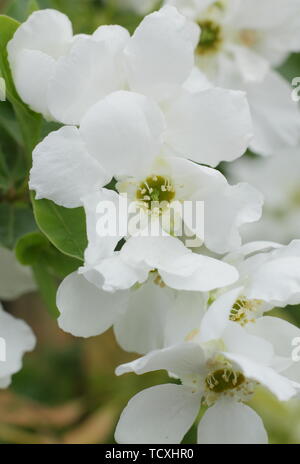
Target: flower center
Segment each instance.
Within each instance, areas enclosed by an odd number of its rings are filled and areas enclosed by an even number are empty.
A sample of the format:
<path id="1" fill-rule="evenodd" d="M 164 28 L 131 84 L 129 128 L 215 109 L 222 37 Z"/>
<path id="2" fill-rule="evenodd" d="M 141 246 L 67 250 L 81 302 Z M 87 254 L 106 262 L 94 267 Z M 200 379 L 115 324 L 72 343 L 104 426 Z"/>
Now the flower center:
<path id="1" fill-rule="evenodd" d="M 264 301 L 255 299 L 249 300 L 242 297 L 237 300 L 232 307 L 229 317 L 230 321 L 236 322 L 243 326 L 251 322 L 255 322 L 256 316 L 255 314 L 260 306 L 264 303 L 262 302 Z"/>
<path id="2" fill-rule="evenodd" d="M 196 50 L 199 55 L 202 55 L 216 52 L 220 46 L 222 41 L 221 32 L 221 27 L 215 22 L 211 20 L 203 20 L 198 23 L 201 29 L 201 34 L 199 43 Z"/>
<path id="3" fill-rule="evenodd" d="M 235 371 L 231 369 L 223 368 L 224 369 L 219 369 L 210 374 L 206 377 L 205 382 L 207 389 L 215 393 L 222 393 L 227 391 L 236 389 L 245 382 L 245 378 L 243 374 Z"/>
<path id="4" fill-rule="evenodd" d="M 173 185 L 169 178 L 161 176 L 153 175 L 146 178 L 140 185 L 136 193 L 136 198 L 141 201 L 146 205 L 148 209 L 157 208 L 158 204 L 164 203 L 168 204 L 174 199 L 175 195 L 175 190 Z"/>

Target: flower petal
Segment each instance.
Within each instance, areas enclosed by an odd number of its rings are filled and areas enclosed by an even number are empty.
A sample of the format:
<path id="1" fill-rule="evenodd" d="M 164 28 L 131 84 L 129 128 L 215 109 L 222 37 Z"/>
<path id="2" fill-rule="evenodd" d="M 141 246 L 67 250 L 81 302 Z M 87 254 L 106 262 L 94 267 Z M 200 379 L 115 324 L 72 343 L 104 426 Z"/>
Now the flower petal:
<path id="1" fill-rule="evenodd" d="M 93 36 L 81 39 L 76 41 L 68 54 L 59 60 L 53 77 L 50 83 L 48 97 L 50 111 L 56 119 L 66 124 L 79 124 L 83 116 L 89 108 L 103 97 L 114 91 L 124 87 L 124 81 L 125 77 L 121 67 L 119 54 L 129 38 L 129 34 L 126 29 L 116 26 L 106 26 L 105 29 L 100 28 L 95 32 Z"/>
<path id="2" fill-rule="evenodd" d="M 214 166 L 218 165 L 221 161 L 231 161 L 239 157 L 245 152 L 252 136 L 252 126 L 250 112 L 245 93 L 237 91 L 231 91 L 218 88 L 213 88 L 196 93 L 184 95 L 175 100 L 166 113 L 167 126 L 166 141 L 176 154 L 203 164 Z"/>
<path id="3" fill-rule="evenodd" d="M 115 249 L 122 236 L 118 234 L 119 230 L 107 230 L 108 234 L 104 236 L 104 231 L 98 232 L 98 221 L 109 222 L 113 225 L 117 225 L 119 210 L 122 206 L 119 202 L 119 196 L 115 191 L 103 188 L 102 189 L 84 197 L 82 199 L 86 216 L 86 224 L 88 240 L 88 246 L 85 251 L 84 256 L 85 266 L 90 269 L 94 266 L 98 264 L 100 260 L 112 256 Z"/>
<path id="4" fill-rule="evenodd" d="M 181 378 L 185 376 L 194 375 L 197 373 L 201 374 L 201 370 L 205 361 L 205 355 L 200 345 L 196 343 L 186 342 L 159 350 L 155 350 L 144 356 L 129 363 L 118 366 L 116 370 L 116 375 L 122 375 L 125 373 L 133 372 L 139 375 L 145 373 L 163 369 L 171 372 Z"/>
<path id="5" fill-rule="evenodd" d="M 261 365 L 241 355 L 225 352 L 227 353 L 223 353 L 226 358 L 232 361 L 243 373 L 246 378 L 254 380 L 272 392 L 277 397 L 279 401 L 286 401 L 297 395 L 297 389 L 293 386 L 293 382 L 287 378 L 279 374 L 269 367 Z"/>
<path id="6" fill-rule="evenodd" d="M 275 306 L 283 307 L 289 304 L 298 304 L 300 300 L 300 240 L 294 240 L 289 246 L 282 247 L 267 254 L 262 254 L 248 259 L 245 263 L 245 272 L 252 275 L 249 281 L 247 291 L 247 297 L 251 299 L 257 299 L 262 300 Z"/>
<path id="7" fill-rule="evenodd" d="M 229 321 L 222 335 L 222 339 L 226 347 L 226 350 L 232 354 L 233 353 L 244 356 L 250 360 L 266 366 L 270 365 L 274 356 L 274 352 L 273 345 L 262 337 L 250 334 L 236 322 Z"/>
<path id="8" fill-rule="evenodd" d="M 207 411 L 201 420 L 198 427 L 198 444 L 268 444 L 268 438 L 261 418 L 249 407 L 241 403 L 236 402 L 232 400 L 220 400 Z"/>
<path id="9" fill-rule="evenodd" d="M 253 151 L 263 155 L 270 155 L 282 148 L 289 146 L 294 146 L 300 141 L 300 113 L 297 103 L 292 100 L 290 85 L 276 72 L 270 71 L 264 80 L 259 84 L 247 84 L 245 88 L 248 97 L 253 119 L 254 133 L 254 138 L 250 145 Z M 272 114 L 272 119 L 268 116 Z"/>
<path id="10" fill-rule="evenodd" d="M 207 294 L 200 292 L 195 292 L 182 291 L 178 292 L 174 292 L 175 294 L 174 300 L 172 305 L 167 313 L 165 327 L 164 341 L 166 346 L 170 346 L 190 340 L 195 341 L 195 336 L 198 332 L 204 313 L 205 315 L 206 307 Z"/>
<path id="11" fill-rule="evenodd" d="M 82 204 L 82 197 L 94 191 L 98 188 L 106 184 L 110 179 L 104 172 L 99 163 L 89 155 L 78 130 L 76 127 L 67 126 L 49 134 L 35 149 L 33 153 L 33 165 L 30 175 L 30 188 L 36 191 L 36 199 L 46 198 L 51 200 L 62 206 L 71 208 L 81 206 Z"/>
<path id="12" fill-rule="evenodd" d="M 27 49 L 32 50 L 38 50 L 54 58 L 57 58 L 66 52 L 72 40 L 73 35 L 71 22 L 67 16 L 56 10 L 52 9 L 43 9 L 32 13 L 29 17 L 16 31 L 13 38 L 8 45 L 8 51 L 10 64 L 14 64 L 20 51 Z"/>
<path id="13" fill-rule="evenodd" d="M 157 444 L 180 443 L 188 430 L 192 425 L 198 413 L 199 407 L 199 400 L 198 396 L 181 386 L 170 384 L 166 384 L 150 388 L 142 391 L 132 398 L 122 413 L 115 434 L 115 441 L 121 444 Z"/>
<path id="14" fill-rule="evenodd" d="M 157 269 L 165 284 L 177 290 L 202 291 L 209 291 L 216 288 L 232 284 L 238 279 L 238 273 L 235 268 L 221 261 L 206 256 L 190 252 L 179 239 L 171 236 L 164 236 L 156 237 L 149 236 L 145 237 L 133 237 L 127 241 L 121 251 L 121 255 L 124 260 L 132 266 L 148 266 L 149 270 Z"/>
<path id="15" fill-rule="evenodd" d="M 54 71 L 55 61 L 58 57 L 66 53 L 72 41 L 72 26 L 67 16 L 55 10 L 45 9 L 33 13 L 17 30 L 13 38 L 8 44 L 8 57 L 15 85 L 20 96 L 34 111 L 42 113 L 48 119 L 50 119 L 50 113 L 47 104 L 47 94 L 48 84 Z"/>
<path id="16" fill-rule="evenodd" d="M 33 276 L 29 267 L 22 266 L 16 259 L 14 252 L 0 246 L 0 300 L 12 300 L 17 298 L 23 294 L 36 290 L 36 285 L 34 281 Z"/>
<path id="17" fill-rule="evenodd" d="M 131 289 L 129 295 L 128 310 L 118 318 L 114 325 L 114 330 L 118 344 L 126 351 L 144 354 L 156 349 L 160 349 L 164 347 L 164 333 L 166 321 L 166 312 L 173 307 L 174 301 L 168 293 L 166 289 L 161 288 L 150 281 L 144 284 L 138 289 Z"/>
<path id="18" fill-rule="evenodd" d="M 234 186 L 226 185 L 222 192 L 217 192 L 205 200 L 205 244 L 207 248 L 220 254 L 233 250 L 239 247 L 242 241 L 240 233 L 240 228 L 244 225 L 257 221 L 261 218 L 263 203 L 263 196 L 253 187 L 246 183 L 240 183 Z"/>
<path id="19" fill-rule="evenodd" d="M 150 163 L 152 159 L 160 153 L 164 124 L 164 118 L 158 106 L 148 98 L 131 92 L 120 91 L 112 94 L 103 99 L 89 110 L 81 122 L 80 132 L 90 153 L 94 156 L 111 176 L 133 175 L 137 169 L 141 170 Z"/>
<path id="20" fill-rule="evenodd" d="M 159 11 L 146 16 L 135 32 L 124 51 L 129 84 L 132 90 L 142 93 L 160 100 L 168 98 L 179 88 L 188 77 L 194 65 L 194 49 L 197 43 L 199 35 L 199 29 L 197 25 L 189 21 L 183 16 L 173 7 L 166 6 Z"/>
<path id="21" fill-rule="evenodd" d="M 55 70 L 55 60 L 50 56 L 38 50 L 26 50 L 21 51 L 18 55 L 18 58 L 12 69 L 13 76 L 15 85 L 19 95 L 24 102 L 28 104 L 33 111 L 40 113 L 48 120 L 52 120 L 53 118 L 48 107 L 47 94 L 49 82 Z"/>
<path id="22" fill-rule="evenodd" d="M 16 318 L 5 312 L 0 303 L 0 337 L 1 355 L 3 346 L 4 346 L 5 361 L 0 361 L 0 377 L 1 379 L 9 377 L 20 370 L 22 365 L 22 358 L 25 352 L 32 351 L 36 342 L 35 336 L 29 326 L 21 320 Z M 7 385 L 8 379 L 4 379 Z"/>
<path id="23" fill-rule="evenodd" d="M 223 333 L 229 322 L 229 316 L 233 305 L 237 299 L 240 294 L 242 288 L 240 287 L 232 290 L 223 294 L 212 303 L 204 315 L 201 324 L 200 328 L 200 332 L 198 340 L 203 343 L 207 342 L 211 340 L 217 340 L 221 338 Z"/>
<path id="24" fill-rule="evenodd" d="M 61 329 L 75 336 L 84 337 L 88 337 L 98 335 L 106 331 L 115 321 L 119 313 L 126 309 L 127 301 L 127 292 L 110 293 L 102 291 L 91 283 L 82 275 L 76 271 L 65 278 L 58 289 L 57 296 L 57 306 L 60 312 L 60 316 L 58 319 L 58 323 Z"/>

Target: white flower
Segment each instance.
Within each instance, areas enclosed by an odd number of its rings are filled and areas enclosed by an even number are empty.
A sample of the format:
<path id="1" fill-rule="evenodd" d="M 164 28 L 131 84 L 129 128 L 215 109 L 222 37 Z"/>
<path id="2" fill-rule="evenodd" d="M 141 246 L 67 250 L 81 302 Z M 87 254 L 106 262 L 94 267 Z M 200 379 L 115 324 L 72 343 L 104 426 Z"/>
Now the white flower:
<path id="1" fill-rule="evenodd" d="M 255 242 L 246 244 L 236 251 L 226 256 L 224 261 L 233 265 L 239 270 L 240 278 L 236 285 L 243 288 L 243 293 L 247 300 L 260 300 L 270 308 L 275 307 L 283 307 L 300 303 L 300 240 L 295 240 L 286 246 L 270 242 Z"/>
<path id="2" fill-rule="evenodd" d="M 229 178 L 236 182 L 238 180 L 249 182 L 263 193 L 264 199 L 264 206 L 263 215 L 260 221 L 253 227 L 250 225 L 243 228 L 242 235 L 245 242 L 256 240 L 270 240 L 286 244 L 299 236 L 300 224 L 300 196 L 299 177 L 298 173 L 300 169 L 300 147 L 278 152 L 271 157 L 254 159 L 245 157 L 229 165 L 227 171 Z"/>
<path id="3" fill-rule="evenodd" d="M 35 337 L 27 324 L 5 312 L 0 303 L 0 388 L 7 388 L 11 382 L 11 376 L 21 369 L 23 354 L 34 349 L 35 343 Z"/>
<path id="4" fill-rule="evenodd" d="M 176 93 L 190 73 L 194 63 L 193 51 L 199 36 L 199 28 L 187 20 L 172 7 L 166 7 L 161 10 L 146 17 L 131 39 L 127 30 L 119 26 L 100 26 L 92 36 L 82 35 L 73 38 L 71 24 L 67 17 L 54 10 L 44 10 L 33 13 L 26 22 L 21 25 L 8 45 L 9 60 L 17 90 L 24 101 L 36 111 L 66 124 L 78 124 L 88 108 L 104 96 L 118 89 L 131 89 L 159 99 L 165 99 Z"/>
<path id="5" fill-rule="evenodd" d="M 214 330 L 214 325 L 221 326 L 227 323 L 228 319 L 243 327 L 249 333 L 264 338 L 272 343 L 274 351 L 273 365 L 292 380 L 300 381 L 300 370 L 299 363 L 293 362 L 292 355 L 292 340 L 300 336 L 300 329 L 286 321 L 276 317 L 264 316 L 265 312 L 277 306 L 284 307 L 290 304 L 300 304 L 300 241 L 295 240 L 288 246 L 283 246 L 275 243 L 259 242 L 246 244 L 237 251 L 227 256 L 225 261 L 235 265 L 240 274 L 240 278 L 231 289 L 223 289 L 210 295 L 209 299 L 215 300 L 210 308 L 211 318 L 215 317 L 215 322 L 211 326 L 202 324 L 204 334 L 210 336 L 210 330 Z"/>
<path id="6" fill-rule="evenodd" d="M 36 286 L 30 269 L 19 264 L 13 252 L 0 246 L 0 300 L 12 300 L 17 298 L 23 294 L 36 290 Z"/>
<path id="7" fill-rule="evenodd" d="M 33 165 L 30 178 L 30 188 L 36 191 L 38 198 L 48 198 L 65 207 L 74 207 L 82 205 L 82 197 L 96 191 L 110 181 L 113 176 L 118 179 L 124 177 L 147 176 L 154 159 L 165 154 L 191 158 L 197 162 L 214 166 L 222 160 L 232 160 L 242 155 L 246 148 L 250 137 L 251 125 L 246 101 L 242 94 L 215 89 L 208 89 L 193 95 L 187 93 L 168 106 L 163 113 L 154 101 L 142 95 L 131 92 L 121 91 L 111 94 L 100 101 L 87 112 L 78 130 L 75 126 L 67 126 L 47 136 L 36 148 L 33 153 Z"/>
<path id="8" fill-rule="evenodd" d="M 58 322 L 61 329 L 75 336 L 86 337 L 96 336 L 104 332 L 112 326 L 118 343 L 126 351 L 144 354 L 154 349 L 162 348 L 168 345 L 179 342 L 199 324 L 203 315 L 204 297 L 199 292 L 178 292 L 163 286 L 157 275 L 150 276 L 148 282 L 125 291 L 120 291 L 112 293 L 101 290 L 91 283 L 82 274 L 74 273 L 69 276 L 62 282 L 57 295 L 57 305 L 61 313 Z"/>
<path id="9" fill-rule="evenodd" d="M 143 391 L 131 399 L 121 416 L 115 434 L 116 441 L 120 443 L 180 443 L 198 415 L 201 403 L 209 406 L 198 426 L 198 444 L 244 444 L 267 443 L 267 436 L 262 421 L 256 413 L 242 402 L 249 400 L 258 384 L 268 388 L 280 401 L 287 401 L 299 392 L 300 385 L 279 373 L 273 363 L 274 353 L 272 344 L 257 336 L 250 334 L 239 325 L 228 320 L 230 297 L 223 295 L 223 307 L 215 304 L 207 311 L 200 325 L 199 333 L 192 342 L 175 345 L 162 350 L 156 350 L 137 360 L 119 367 L 116 371 L 118 375 L 128 372 L 142 373 L 164 369 L 181 379 L 182 385 L 169 384 L 153 387 Z"/>
<path id="10" fill-rule="evenodd" d="M 203 255 L 194 253 L 186 248 L 180 240 L 167 234 L 159 236 L 135 236 L 127 239 L 120 251 L 113 252 L 122 236 L 99 236 L 96 227 L 98 218 L 97 205 L 109 200 L 118 206 L 118 193 L 103 188 L 102 191 L 84 198 L 84 205 L 87 219 L 88 247 L 85 252 L 85 265 L 78 272 L 67 277 L 60 286 L 57 299 L 57 305 L 61 313 L 59 324 L 64 330 L 78 336 L 91 336 L 101 333 L 113 324 L 119 345 L 128 350 L 145 353 L 151 349 L 164 346 L 174 340 L 181 340 L 199 323 L 199 319 L 204 309 L 203 296 L 198 293 L 230 285 L 239 278 L 235 268 L 219 260 Z M 223 192 L 228 187 L 221 174 L 211 169 L 193 166 L 196 175 L 189 183 L 190 191 L 193 191 L 192 180 L 202 177 L 201 187 L 209 196 L 214 188 L 217 194 Z M 184 163 L 193 163 L 173 158 L 180 163 L 172 164 L 173 159 L 163 163 L 163 169 L 182 166 L 183 178 L 186 173 L 183 169 Z M 183 296 L 179 297 L 176 291 L 183 291 Z M 217 235 L 217 231 L 212 229 L 211 233 Z M 83 305 L 87 309 L 82 312 Z"/>
<path id="11" fill-rule="evenodd" d="M 57 305 L 61 314 L 58 321 L 61 328 L 74 335 L 88 337 L 102 333 L 113 324 L 119 344 L 126 350 L 144 353 L 182 339 L 198 325 L 204 307 L 203 296 L 198 293 L 228 285 L 237 280 L 238 275 L 234 267 L 212 258 L 192 253 L 176 238 L 170 236 L 158 237 L 134 237 L 128 240 L 120 251 L 103 258 L 103 248 L 107 254 L 107 245 L 102 242 L 107 240 L 96 236 L 100 244 L 97 248 L 96 241 L 90 243 L 86 253 L 85 267 L 65 278 L 59 288 L 57 296 Z M 115 247 L 111 242 L 111 253 Z M 90 228 L 88 215 L 88 233 Z M 90 211 L 95 215 L 95 208 Z"/>
<path id="12" fill-rule="evenodd" d="M 122 176 L 116 187 L 120 194 L 127 194 L 128 199 L 136 208 L 146 212 L 151 217 L 152 221 L 158 221 L 167 233 L 182 237 L 182 220 L 186 229 L 194 233 L 209 250 L 222 254 L 231 249 L 237 248 L 241 243 L 239 229 L 243 224 L 259 220 L 263 200 L 261 195 L 246 183 L 230 186 L 225 178 L 220 172 L 205 166 L 201 166 L 187 160 L 174 157 L 170 158 L 156 158 L 149 168 L 145 171 L 137 166 L 133 175 Z M 199 223 L 194 225 L 196 213 L 195 208 L 192 214 L 185 214 L 184 209 L 188 201 L 191 206 L 201 201 L 204 203 L 203 217 Z M 170 216 L 172 209 L 176 213 L 170 229 Z M 204 220 L 204 231 L 200 228 Z M 156 203 L 163 205 L 158 209 Z"/>
<path id="13" fill-rule="evenodd" d="M 254 128 L 254 137 L 250 147 L 259 154 L 270 155 L 280 147 L 296 144 L 299 139 L 300 117 L 298 108 L 291 98 L 291 89 L 287 82 L 276 72 L 271 69 L 282 63 L 291 52 L 300 51 L 299 22 L 300 4 L 299 0 L 222 0 L 218 2 L 202 0 L 185 1 L 181 0 L 166 0 L 166 3 L 177 6 L 179 10 L 200 25 L 201 31 L 200 40 L 196 49 L 196 60 L 198 65 L 214 83 L 223 87 L 246 90 L 253 118 Z"/>

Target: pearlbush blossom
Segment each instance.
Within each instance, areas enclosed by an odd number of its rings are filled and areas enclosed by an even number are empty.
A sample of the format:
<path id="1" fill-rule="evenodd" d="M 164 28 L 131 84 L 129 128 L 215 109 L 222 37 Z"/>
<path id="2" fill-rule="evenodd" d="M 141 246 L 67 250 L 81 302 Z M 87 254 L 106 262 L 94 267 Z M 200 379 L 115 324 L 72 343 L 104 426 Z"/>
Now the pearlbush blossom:
<path id="1" fill-rule="evenodd" d="M 300 116 L 297 104 L 291 100 L 291 90 L 288 84 L 274 69 L 284 62 L 291 52 L 296 52 L 300 51 L 299 22 L 300 4 L 299 0 L 194 0 L 190 1 L 180 0 L 166 0 L 165 3 L 177 6 L 180 11 L 200 26 L 201 30 L 200 40 L 196 48 L 196 61 L 201 70 L 217 85 L 233 89 L 244 89 L 247 93 L 253 119 L 254 127 L 254 138 L 250 145 L 254 152 L 264 155 L 270 155 L 280 148 L 292 145 L 296 145 L 299 140 Z"/>
<path id="2" fill-rule="evenodd" d="M 228 166 L 228 172 L 229 178 L 233 181 L 247 181 L 258 189 L 264 196 L 264 205 L 262 219 L 253 227 L 250 225 L 243 228 L 242 233 L 244 241 L 261 240 L 272 240 L 287 244 L 293 239 L 297 238 L 299 234 L 300 222 L 300 193 L 298 172 L 300 168 L 300 146 L 285 150 L 281 150 L 271 157 L 265 158 L 255 159 L 244 157 Z"/>
<path id="3" fill-rule="evenodd" d="M 21 369 L 23 356 L 26 352 L 34 350 L 35 345 L 35 337 L 28 325 L 21 320 L 16 318 L 4 311 L 0 303 L 0 384 L 0 388 L 7 388 L 11 382 L 11 376 Z"/>
<path id="4" fill-rule="evenodd" d="M 29 186 L 35 193 L 34 202 L 36 219 L 47 238 L 67 255 L 74 255 L 65 244 L 75 234 L 77 207 L 84 211 L 88 243 L 80 267 L 63 279 L 57 291 L 58 325 L 65 331 L 80 337 L 96 336 L 113 327 L 117 341 L 124 350 L 139 353 L 142 357 L 117 368 L 116 375 L 132 372 L 139 374 L 163 369 L 169 373 L 170 383 L 146 389 L 132 398 L 122 413 L 115 434 L 118 443 L 180 443 L 192 425 L 197 426 L 198 444 L 224 444 L 267 443 L 268 439 L 261 417 L 247 404 L 258 388 L 264 387 L 281 401 L 288 401 L 300 394 L 300 367 L 292 357 L 292 340 L 300 337 L 300 330 L 290 322 L 266 313 L 275 308 L 300 303 L 300 240 L 294 240 L 287 245 L 268 241 L 242 243 L 242 229 L 262 217 L 263 196 L 248 183 L 248 161 L 243 159 L 233 167 L 237 184 L 231 185 L 217 167 L 222 161 L 231 162 L 241 157 L 249 147 L 262 155 L 272 154 L 278 147 L 295 144 L 299 136 L 300 123 L 298 107 L 292 102 L 288 86 L 275 70 L 291 52 L 299 50 L 299 22 L 300 0 L 166 0 L 163 8 L 145 17 L 132 35 L 120 25 L 100 26 L 92 35 L 74 35 L 69 19 L 59 11 L 48 9 L 34 12 L 16 31 L 7 46 L 9 66 L 18 95 L 32 110 L 62 125 L 37 144 L 33 150 Z M 6 361 L 0 364 L 0 388 L 8 387 L 12 375 L 20 369 L 23 354 L 34 347 L 35 337 L 25 323 L 10 316 L 0 306 L 0 342 L 4 341 Z M 0 298 L 11 298 L 33 286 L 30 272 L 19 268 L 20 285 L 0 287 Z M 59 218 L 47 229 L 47 213 L 39 223 L 40 199 L 47 199 Z M 156 6 L 156 2 L 130 1 L 123 5 L 143 14 Z M 53 224 L 63 223 L 65 213 L 68 220 L 58 233 L 68 228 L 68 236 L 53 239 Z M 194 207 L 201 204 L 203 216 L 186 215 L 186 203 Z M 131 212 L 139 214 L 138 228 L 132 229 Z M 10 260 L 11 252 L 0 249 L 3 260 Z M 281 154 L 279 179 L 283 173 Z M 244 164 L 246 173 L 238 180 Z M 6 266 L 4 282 L 10 274 Z"/>
<path id="5" fill-rule="evenodd" d="M 209 406 L 198 426 L 198 444 L 224 444 L 267 443 L 267 436 L 261 420 L 255 412 L 242 403 L 249 400 L 258 384 L 267 387 L 280 401 L 285 401 L 297 395 L 300 385 L 284 375 L 277 363 L 272 342 L 276 341 L 275 332 L 269 341 L 257 335 L 250 334 L 238 324 L 230 321 L 229 317 L 231 305 L 238 293 L 234 291 L 229 295 L 222 295 L 222 305 L 214 303 L 203 317 L 199 331 L 192 341 L 151 352 L 142 358 L 119 367 L 116 371 L 118 375 L 133 371 L 138 374 L 164 369 L 181 379 L 182 385 L 167 384 L 144 390 L 131 400 L 123 412 L 117 427 L 115 438 L 120 443 L 180 443 L 186 433 L 193 424 L 198 414 L 201 402 Z"/>
<path id="6" fill-rule="evenodd" d="M 26 293 L 36 290 L 36 286 L 30 269 L 19 264 L 13 252 L 0 246 L 0 300 L 12 300 L 17 298 Z"/>

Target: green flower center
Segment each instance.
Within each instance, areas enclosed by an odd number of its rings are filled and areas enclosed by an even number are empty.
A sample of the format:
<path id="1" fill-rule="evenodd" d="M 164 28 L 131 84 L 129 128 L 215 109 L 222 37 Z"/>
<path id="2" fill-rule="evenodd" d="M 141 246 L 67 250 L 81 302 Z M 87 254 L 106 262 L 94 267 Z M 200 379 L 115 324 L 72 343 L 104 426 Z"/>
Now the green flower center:
<path id="1" fill-rule="evenodd" d="M 217 51 L 222 41 L 221 32 L 221 28 L 218 24 L 211 20 L 203 20 L 198 23 L 201 29 L 201 34 L 199 43 L 196 50 L 199 55 L 202 55 L 215 52 Z"/>
<path id="2" fill-rule="evenodd" d="M 225 368 L 223 369 L 219 369 L 208 375 L 205 381 L 206 387 L 211 391 L 215 393 L 221 393 L 225 392 L 229 390 L 238 389 L 238 387 L 244 383 L 246 379 L 242 373 L 234 371 L 231 369 Z"/>
<path id="3" fill-rule="evenodd" d="M 153 175 L 145 179 L 140 185 L 136 193 L 137 200 L 142 201 L 150 210 L 153 206 L 157 207 L 159 203 L 170 203 L 174 199 L 175 195 L 175 190 L 172 183 L 169 178 L 161 176 Z"/>

